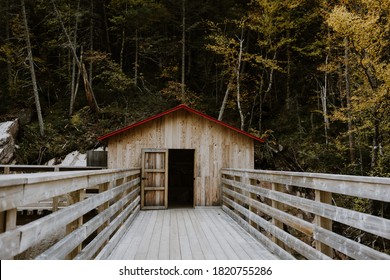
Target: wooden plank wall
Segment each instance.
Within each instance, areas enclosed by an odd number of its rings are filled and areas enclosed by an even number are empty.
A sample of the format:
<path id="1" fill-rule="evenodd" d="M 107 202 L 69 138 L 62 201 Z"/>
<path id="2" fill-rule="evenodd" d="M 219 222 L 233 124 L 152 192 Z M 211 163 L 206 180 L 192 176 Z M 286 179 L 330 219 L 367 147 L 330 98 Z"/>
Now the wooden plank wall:
<path id="1" fill-rule="evenodd" d="M 383 216 L 377 216 L 346 208 L 335 205 L 332 201 L 332 194 L 345 195 L 355 198 L 390 202 L 390 178 L 381 178 L 292 172 L 229 169 L 222 169 L 223 184 L 223 208 L 228 214 L 248 231 L 268 247 L 270 251 L 278 255 L 283 259 L 303 258 L 308 259 L 348 258 L 355 259 L 390 259 L 390 255 L 374 247 L 363 244 L 347 236 L 333 231 L 332 223 L 336 222 L 352 230 L 376 237 L 384 242 L 390 240 L 390 220 Z"/>
<path id="2" fill-rule="evenodd" d="M 128 168 L 137 166 L 141 166 L 141 148 L 189 149 L 195 149 L 195 181 L 194 202 L 195 206 L 204 206 L 221 205 L 221 189 L 220 170 L 227 167 L 234 168 L 254 168 L 254 140 L 244 135 L 199 116 L 184 110 L 180 110 L 142 125 L 131 130 L 110 138 L 108 144 L 108 168 Z"/>

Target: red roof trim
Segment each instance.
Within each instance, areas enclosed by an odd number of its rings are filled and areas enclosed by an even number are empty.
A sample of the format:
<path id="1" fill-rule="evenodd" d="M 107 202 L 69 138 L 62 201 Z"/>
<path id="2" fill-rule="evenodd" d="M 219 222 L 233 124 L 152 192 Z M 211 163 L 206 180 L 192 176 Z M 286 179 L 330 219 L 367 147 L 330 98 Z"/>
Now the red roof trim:
<path id="1" fill-rule="evenodd" d="M 131 129 L 139 126 L 156 119 L 176 111 L 183 109 L 189 112 L 190 112 L 207 119 L 223 126 L 233 130 L 239 133 L 249 137 L 255 140 L 260 142 L 264 142 L 264 140 L 251 134 L 234 127 L 207 115 L 191 108 L 183 104 L 151 117 L 123 128 L 112 132 L 103 136 L 99 137 L 98 140 L 101 141 Z"/>

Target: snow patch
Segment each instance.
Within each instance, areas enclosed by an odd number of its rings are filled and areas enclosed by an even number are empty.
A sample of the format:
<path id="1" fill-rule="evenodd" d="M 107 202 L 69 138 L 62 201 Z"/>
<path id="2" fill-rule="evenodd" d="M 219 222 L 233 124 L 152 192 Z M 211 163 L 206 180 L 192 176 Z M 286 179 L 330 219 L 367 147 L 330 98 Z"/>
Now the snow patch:
<path id="1" fill-rule="evenodd" d="M 86 154 L 82 154 L 78 151 L 73 151 L 72 153 L 68 154 L 65 158 L 59 165 L 62 166 L 86 166 Z"/>
<path id="2" fill-rule="evenodd" d="M 78 151 L 73 151 L 65 156 L 65 157 L 62 161 L 57 158 L 54 158 L 48 161 L 45 165 L 54 166 L 52 165 L 67 166 L 87 166 L 87 154 L 85 153 L 81 153 Z M 93 150 L 95 151 L 104 151 L 104 147 L 100 147 L 95 149 Z"/>

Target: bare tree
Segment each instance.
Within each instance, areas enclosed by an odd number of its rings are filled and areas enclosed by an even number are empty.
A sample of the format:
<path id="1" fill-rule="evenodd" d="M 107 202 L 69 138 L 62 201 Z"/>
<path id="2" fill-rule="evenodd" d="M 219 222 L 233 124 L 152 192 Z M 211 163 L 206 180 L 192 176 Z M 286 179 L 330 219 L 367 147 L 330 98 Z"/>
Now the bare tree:
<path id="1" fill-rule="evenodd" d="M 34 96 L 36 107 L 38 118 L 40 133 L 41 136 L 44 136 L 44 125 L 41 108 L 40 103 L 37 83 L 33 57 L 31 44 L 30 39 L 30 34 L 28 25 L 26 12 L 24 0 L 21 0 L 21 4 L 23 17 L 24 25 L 25 40 L 27 45 L 27 50 L 28 54 L 27 59 L 29 63 L 29 66 L 31 77 L 33 88 Z"/>
<path id="2" fill-rule="evenodd" d="M 91 54 L 93 52 L 94 44 L 93 37 L 94 39 L 94 23 L 93 19 L 94 15 L 94 0 L 91 0 L 90 5 L 90 50 Z M 93 64 L 92 59 L 89 63 L 89 82 L 92 89 L 93 81 Z"/>
<path id="3" fill-rule="evenodd" d="M 324 120 L 324 124 L 325 142 L 327 146 L 328 144 L 328 131 L 330 126 L 327 109 L 327 102 L 328 82 L 328 74 L 326 69 L 324 77 L 324 85 L 322 86 L 320 86 L 320 96 L 322 107 L 322 111 Z M 329 53 L 326 57 L 325 62 L 326 66 L 328 65 Z"/>
<path id="4" fill-rule="evenodd" d="M 237 105 L 240 116 L 241 125 L 240 126 L 241 130 L 244 130 L 244 117 L 241 106 L 241 94 L 240 90 L 241 74 L 240 76 L 241 71 L 241 67 L 243 48 L 243 41 L 244 43 L 243 35 L 244 31 L 242 27 L 241 38 L 239 38 L 239 52 L 236 70 L 236 80 L 237 100 Z"/>
<path id="5" fill-rule="evenodd" d="M 224 97 L 220 110 L 218 118 L 219 121 L 222 121 L 223 116 L 224 112 L 227 102 L 230 90 L 230 82 L 227 86 L 227 87 Z"/>
<path id="6" fill-rule="evenodd" d="M 350 157 L 351 163 L 355 163 L 355 150 L 354 137 L 352 129 L 352 125 L 351 106 L 351 98 L 350 83 L 349 62 L 349 42 L 347 38 L 344 39 L 345 47 L 345 58 L 344 56 L 345 62 L 345 85 L 347 105 L 348 125 L 349 148 L 350 153 Z"/>
<path id="7" fill-rule="evenodd" d="M 234 65 L 228 66 L 233 69 L 232 74 L 229 81 L 219 113 L 218 120 L 222 120 L 224 112 L 227 102 L 230 91 L 233 87 L 234 83 L 234 79 L 235 79 L 237 107 L 240 115 L 240 127 L 242 131 L 244 128 L 244 116 L 242 111 L 241 102 L 241 73 L 242 69 L 241 68 L 242 62 L 243 46 L 244 38 L 243 40 L 244 30 L 242 26 L 241 35 L 239 39 L 238 37 L 239 45 L 238 56 L 236 64 Z"/>
<path id="8" fill-rule="evenodd" d="M 181 93 L 184 100 L 185 90 L 185 56 L 186 32 L 186 13 L 185 4 L 186 6 L 185 0 L 183 0 L 182 3 L 182 62 L 181 85 Z"/>
<path id="9" fill-rule="evenodd" d="M 67 39 L 70 48 L 77 65 L 81 73 L 83 79 L 85 92 L 87 101 L 89 106 L 92 110 L 93 112 L 98 113 L 100 110 L 95 98 L 92 88 L 90 84 L 87 71 L 84 63 L 78 58 L 75 45 L 73 45 L 72 41 L 65 27 L 63 22 L 62 17 L 56 5 L 54 0 L 51 0 L 54 10 L 59 21 L 61 25 L 63 31 Z"/>
<path id="10" fill-rule="evenodd" d="M 78 84 L 79 74 L 77 77 L 77 82 L 76 79 L 76 59 L 73 55 L 72 58 L 72 67 L 71 88 L 71 96 L 70 103 L 69 116 L 73 116 L 74 105 L 78 89 Z M 79 0 L 77 6 L 77 7 L 74 32 L 73 39 L 73 45 L 76 46 L 77 44 L 77 35 L 79 16 L 78 16 L 80 9 L 80 0 Z M 80 75 L 80 69 L 78 72 L 79 72 Z"/>

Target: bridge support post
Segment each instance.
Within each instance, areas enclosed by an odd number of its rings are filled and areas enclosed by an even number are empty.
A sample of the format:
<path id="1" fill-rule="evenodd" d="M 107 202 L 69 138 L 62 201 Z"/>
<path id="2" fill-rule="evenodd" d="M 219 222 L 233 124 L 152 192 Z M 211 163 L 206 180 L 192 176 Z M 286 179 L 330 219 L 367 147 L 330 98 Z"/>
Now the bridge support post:
<path id="1" fill-rule="evenodd" d="M 248 219 L 237 210 L 235 209 L 234 208 L 234 212 L 238 215 L 243 219 L 247 221 L 248 223 Z M 243 177 L 241 176 L 234 176 L 234 181 L 239 182 L 243 182 Z M 241 194 L 242 194 L 242 190 L 240 188 L 234 187 L 233 188 L 234 192 Z M 233 201 L 238 204 L 242 206 L 242 202 L 239 200 L 233 197 Z"/>
<path id="2" fill-rule="evenodd" d="M 332 193 L 318 190 L 315 190 L 315 201 L 328 204 L 332 204 Z M 318 215 L 316 215 L 314 221 L 315 224 L 320 227 L 327 230 L 332 231 L 332 220 L 323 217 Z M 333 258 L 333 249 L 325 244 L 317 240 L 315 240 L 315 246 L 317 250 L 332 258 Z"/>
<path id="3" fill-rule="evenodd" d="M 16 228 L 17 220 L 17 210 L 16 208 L 14 209 L 10 209 L 6 211 L 0 212 L 0 233 L 6 232 L 7 231 L 12 230 Z M 12 258 L 9 259 L 13 259 L 13 256 Z"/>
<path id="4" fill-rule="evenodd" d="M 116 180 L 115 183 L 115 187 L 121 186 L 122 185 L 127 182 L 127 179 L 123 178 Z M 127 193 L 122 193 L 120 197 L 118 197 L 118 200 L 123 198 L 126 194 Z M 120 211 L 122 212 L 125 208 L 126 207 L 122 207 Z M 124 222 L 122 222 L 121 224 L 122 226 Z"/>
<path id="5" fill-rule="evenodd" d="M 102 193 L 110 189 L 111 188 L 111 184 L 109 183 L 99 184 L 99 193 Z M 98 207 L 98 211 L 99 215 L 101 213 L 109 207 L 109 202 L 106 202 L 102 204 Z M 109 225 L 109 221 L 107 221 L 103 223 L 102 226 L 98 228 L 97 233 L 100 233 L 103 229 Z"/>
<path id="6" fill-rule="evenodd" d="M 272 185 L 271 189 L 274 191 L 280 192 L 284 192 L 284 185 L 276 183 L 272 183 Z M 284 211 L 284 207 L 283 203 L 276 201 L 272 200 L 272 207 L 276 209 Z M 272 220 L 273 225 L 283 230 L 283 223 L 273 217 Z M 278 246 L 283 248 L 283 242 L 279 240 L 274 236 L 272 236 L 272 238 L 273 242 L 277 244 Z"/>
<path id="7" fill-rule="evenodd" d="M 83 200 L 85 195 L 85 189 L 81 190 L 75 191 L 69 194 L 69 205 L 71 205 L 79 202 Z M 83 224 L 83 216 L 79 217 L 79 218 L 67 225 L 66 230 L 66 235 L 70 234 L 72 232 L 78 228 Z M 82 248 L 82 244 L 79 244 L 67 257 L 68 259 L 72 259 L 80 252 Z"/>
<path id="8" fill-rule="evenodd" d="M 11 209 L 0 213 L 0 233 L 10 230 L 12 230 L 16 228 L 17 218 L 17 209 L 15 208 L 16 209 Z"/>
<path id="9" fill-rule="evenodd" d="M 59 197 L 53 197 L 52 202 L 52 212 L 54 212 L 58 211 L 59 203 Z"/>
<path id="10" fill-rule="evenodd" d="M 252 206 L 252 202 L 249 206 L 249 210 L 257 216 L 259 214 L 257 208 Z M 248 183 L 249 184 L 253 186 L 258 186 L 257 181 L 258 180 L 250 179 Z M 255 200 L 257 200 L 257 195 L 253 193 L 249 192 L 249 198 Z M 249 222 L 251 226 L 257 229 L 258 229 L 258 226 L 254 221 L 250 220 Z"/>

